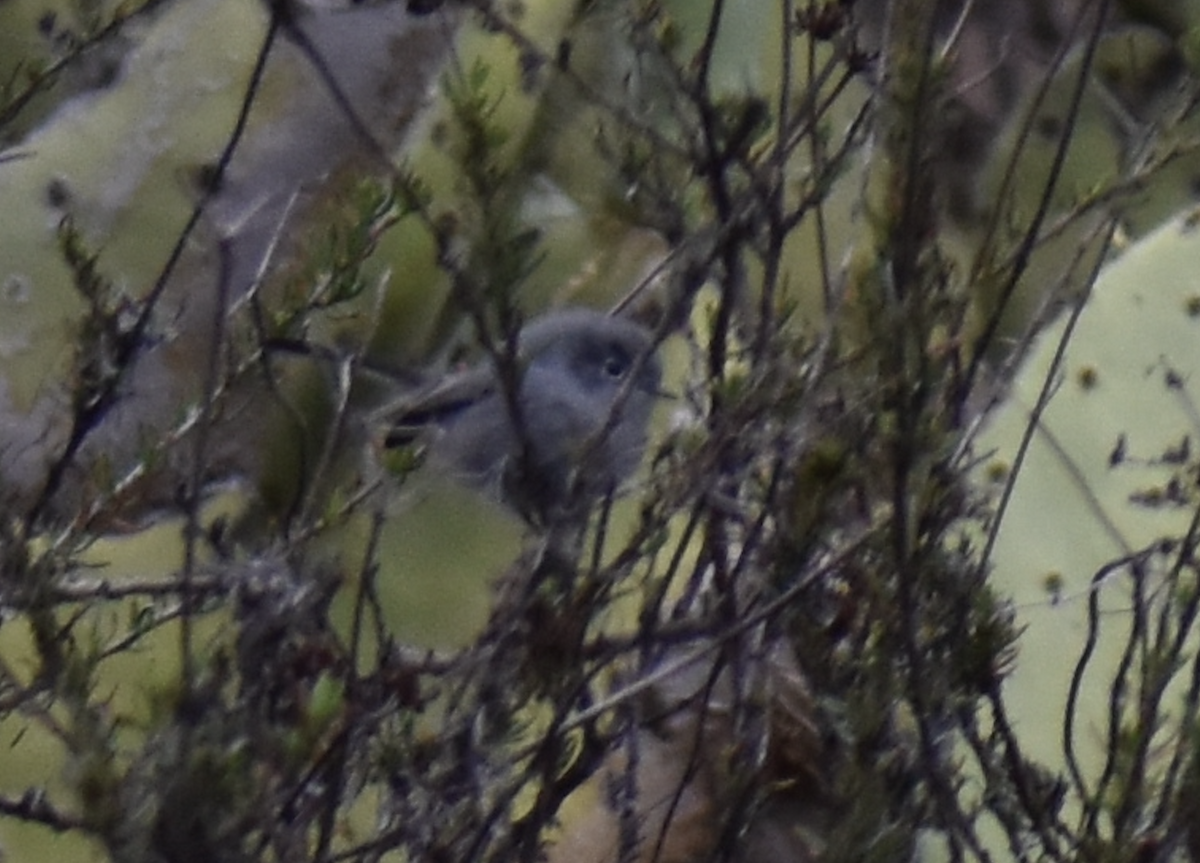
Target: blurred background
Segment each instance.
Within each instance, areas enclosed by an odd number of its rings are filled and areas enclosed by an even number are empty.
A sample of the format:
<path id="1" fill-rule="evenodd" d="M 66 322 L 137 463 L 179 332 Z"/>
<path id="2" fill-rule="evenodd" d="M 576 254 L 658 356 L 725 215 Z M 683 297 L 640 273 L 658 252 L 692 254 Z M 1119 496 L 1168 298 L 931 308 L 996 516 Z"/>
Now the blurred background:
<path id="1" fill-rule="evenodd" d="M 478 753 L 449 733 L 462 712 L 488 716 L 487 677 L 520 572 L 555 568 L 554 533 L 408 464 L 381 464 L 370 418 L 380 405 L 443 373 L 493 355 L 518 323 L 550 308 L 620 308 L 656 329 L 672 395 L 655 414 L 655 444 L 633 484 L 572 548 L 585 563 L 561 596 L 531 590 L 521 606 L 528 648 L 571 695 L 530 698 L 500 734 L 506 752 L 528 745 L 630 671 L 607 659 L 615 644 L 650 667 L 646 623 L 721 604 L 694 598 L 716 582 L 718 594 L 748 610 L 823 576 L 821 595 L 773 629 L 800 657 L 821 706 L 822 815 L 739 859 L 868 859 L 863 847 L 839 843 L 869 818 L 872 853 L 1018 856 L 1012 836 L 1039 834 L 1049 856 L 1071 843 L 1037 820 L 1037 809 L 1127 850 L 1140 830 L 1178 856 L 1196 839 L 1182 825 L 1195 754 L 1163 711 L 1123 725 L 1131 655 L 1161 658 L 1178 675 L 1195 641 L 1185 606 L 1159 634 L 1171 655 L 1154 654 L 1141 623 L 1155 595 L 1195 593 L 1187 555 L 1172 563 L 1170 543 L 1192 547 L 1199 2 L 518 2 L 515 3 L 9 0 L 0 4 L 0 850 L 11 860 L 408 859 L 435 848 L 395 827 L 460 805 L 447 775 L 521 839 L 603 764 L 602 746 L 572 727 L 520 791 L 460 777 Z M 915 672 L 870 620 L 894 606 L 907 568 L 849 558 L 904 520 L 903 534 L 973 593 L 930 586 L 931 631 L 956 616 L 991 624 L 993 687 L 914 696 L 897 681 Z M 984 746 L 949 717 L 984 712 L 1002 677 L 1029 770 L 1018 805 L 1000 802 Z M 1133 801 L 1099 815 L 1126 751 L 1113 742 L 1129 731 L 1135 780 L 1184 813 L 1137 820 Z M 726 551 L 770 588 L 725 593 L 697 524 L 728 518 Z M 1181 676 L 1143 678 L 1149 702 L 1197 707 Z M 849 818 L 862 770 L 886 750 L 898 766 Z M 976 753 L 942 797 L 933 753 Z M 894 392 L 945 393 L 918 421 Z M 1018 746 L 995 717 L 973 730 L 1011 755 Z M 1133 587 L 1096 577 L 1113 561 L 1134 562 Z M 1099 659 L 1085 651 L 1102 630 L 1087 614 L 1099 596 L 1106 620 Z M 972 824 L 968 841 L 942 808 L 952 796 Z M 459 773 L 429 767 L 461 746 Z"/>

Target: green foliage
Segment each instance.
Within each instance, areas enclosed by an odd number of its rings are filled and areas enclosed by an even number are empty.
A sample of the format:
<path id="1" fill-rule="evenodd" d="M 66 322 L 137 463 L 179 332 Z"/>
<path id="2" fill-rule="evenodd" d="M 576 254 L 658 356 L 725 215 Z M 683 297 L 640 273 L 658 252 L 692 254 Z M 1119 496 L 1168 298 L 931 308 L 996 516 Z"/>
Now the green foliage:
<path id="1" fill-rule="evenodd" d="M 1138 140 L 1097 139 L 1123 157 L 1101 169 L 1075 149 L 1113 106 L 1086 94 L 1137 95 L 1146 69 L 1114 49 L 1125 25 L 1088 19 L 1058 35 L 1045 89 L 1020 87 L 1033 106 L 982 114 L 956 47 L 999 31 L 993 8 L 945 21 L 933 3 L 771 5 L 770 25 L 729 3 L 612 2 L 446 7 L 444 25 L 468 32 L 443 62 L 439 98 L 396 159 L 343 87 L 308 29 L 329 13 L 277 4 L 240 102 L 243 118 L 287 104 L 259 73 L 283 43 L 357 136 L 358 156 L 299 189 L 240 187 L 238 154 L 292 143 L 246 133 L 239 120 L 157 280 L 128 287 L 73 217 L 62 219 L 56 252 L 81 303 L 71 323 L 75 361 L 59 388 L 68 407 L 32 493 L 6 495 L 0 515 L 0 630 L 23 633 L 0 657 L 0 719 L 24 723 L 61 752 L 62 786 L 46 776 L 0 791 L 0 816 L 92 837 L 114 861 L 131 860 L 625 860 L 1075 860 L 1178 859 L 1195 846 L 1197 534 L 1195 408 L 1187 391 L 1195 344 L 1194 218 L 1141 239 L 1096 283 L 1129 194 L 1189 150 L 1165 118 L 1186 115 L 1197 85 L 1181 64 Z M 398 562 L 425 566 L 413 545 L 388 543 L 400 499 L 420 484 L 423 441 L 379 459 L 371 447 L 389 302 L 447 290 L 405 357 L 440 352 L 450 369 L 471 352 L 492 363 L 510 404 L 519 404 L 518 334 L 553 259 L 569 274 L 555 298 L 623 259 L 648 234 L 654 238 L 619 302 L 654 330 L 671 372 L 673 428 L 659 430 L 637 483 L 610 499 L 521 526 L 520 550 L 469 581 L 488 607 L 476 630 L 435 651 L 409 637 L 390 598 Z M 955 111 L 986 124 L 997 142 L 969 166 L 990 176 L 966 189 L 946 147 L 962 129 Z M 168 542 L 118 564 L 122 542 L 165 511 Z M 45 67 L 0 108 L 0 131 L 48 81 Z M 84 7 L 82 44 L 130 19 Z M 165 387 L 171 421 L 120 411 Z M 546 241 L 565 222 L 584 224 L 582 248 L 566 255 Z M 447 561 L 482 528 L 440 524 Z M 214 482 L 251 488 L 228 513 L 215 501 Z M 1077 310 L 1058 325 L 1017 300 Z M 1022 695 L 1062 669 L 1051 695 Z M 430 565 L 430 584 L 465 584 Z M 997 378 L 1013 393 L 993 410 Z"/>
<path id="2" fill-rule="evenodd" d="M 88 249 L 69 217 L 60 224 L 59 235 L 61 253 L 72 275 L 75 289 L 85 301 L 86 311 L 76 343 L 76 409 L 79 414 L 97 414 L 104 410 L 133 354 L 141 334 L 140 310 L 133 300 L 123 295 L 102 275 L 98 266 L 98 253 Z"/>

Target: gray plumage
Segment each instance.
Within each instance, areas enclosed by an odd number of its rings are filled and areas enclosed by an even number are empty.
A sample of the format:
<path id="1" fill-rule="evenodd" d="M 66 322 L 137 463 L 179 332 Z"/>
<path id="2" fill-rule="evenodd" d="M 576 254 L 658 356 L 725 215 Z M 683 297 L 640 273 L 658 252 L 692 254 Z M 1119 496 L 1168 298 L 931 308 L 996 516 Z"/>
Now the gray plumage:
<path id="1" fill-rule="evenodd" d="M 645 444 L 646 427 L 660 387 L 661 365 L 653 353 L 651 331 L 638 323 L 584 308 L 552 312 L 528 324 L 521 332 L 518 348 L 520 422 L 524 433 L 523 442 L 491 361 L 449 378 L 390 412 L 385 446 L 405 445 L 421 434 L 431 439 L 430 458 L 461 480 L 490 491 L 526 513 L 564 507 L 573 488 L 586 497 L 594 497 L 613 488 L 637 469 Z M 577 486 L 571 483 L 577 469 Z"/>

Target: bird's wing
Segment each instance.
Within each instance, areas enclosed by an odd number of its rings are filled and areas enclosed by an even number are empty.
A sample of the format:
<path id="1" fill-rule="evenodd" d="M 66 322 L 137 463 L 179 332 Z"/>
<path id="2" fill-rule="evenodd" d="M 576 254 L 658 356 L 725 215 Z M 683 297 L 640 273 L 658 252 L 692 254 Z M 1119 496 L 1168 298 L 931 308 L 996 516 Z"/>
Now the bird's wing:
<path id="1" fill-rule="evenodd" d="M 442 379 L 432 386 L 416 393 L 409 394 L 386 405 L 375 413 L 379 422 L 386 427 L 383 445 L 390 448 L 407 445 L 431 426 L 444 426 L 471 405 L 492 392 L 495 386 L 491 370 L 486 368 L 474 368 Z"/>

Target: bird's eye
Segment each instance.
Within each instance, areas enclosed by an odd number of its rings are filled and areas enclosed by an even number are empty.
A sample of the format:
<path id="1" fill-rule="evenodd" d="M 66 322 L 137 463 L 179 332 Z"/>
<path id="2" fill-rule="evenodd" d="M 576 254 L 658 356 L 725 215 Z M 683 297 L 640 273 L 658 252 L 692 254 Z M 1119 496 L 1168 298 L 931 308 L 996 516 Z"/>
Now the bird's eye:
<path id="1" fill-rule="evenodd" d="M 610 354 L 604 358 L 602 366 L 603 373 L 608 377 L 614 380 L 618 380 L 625 376 L 630 364 L 625 356 L 617 354 Z"/>

